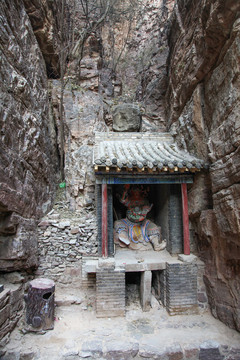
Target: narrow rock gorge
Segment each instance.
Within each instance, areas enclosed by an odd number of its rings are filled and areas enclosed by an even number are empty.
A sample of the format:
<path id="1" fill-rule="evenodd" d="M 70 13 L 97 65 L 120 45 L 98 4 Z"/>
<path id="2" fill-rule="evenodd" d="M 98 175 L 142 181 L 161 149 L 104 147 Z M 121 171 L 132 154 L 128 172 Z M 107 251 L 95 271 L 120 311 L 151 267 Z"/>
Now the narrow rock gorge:
<path id="1" fill-rule="evenodd" d="M 240 96 L 239 62 L 240 56 L 240 4 L 238 0 L 131 0 L 102 2 L 69 0 L 3 0 L 0 4 L 1 83 L 0 132 L 0 269 L 5 283 L 11 282 L 11 275 L 21 276 L 20 283 L 38 276 L 46 276 L 66 284 L 80 274 L 82 255 L 97 256 L 97 242 L 95 177 L 92 161 L 95 133 L 114 131 L 115 108 L 131 104 L 139 115 L 140 131 L 146 133 L 170 132 L 179 147 L 202 159 L 208 165 L 203 172 L 195 175 L 193 184 L 188 186 L 190 223 L 192 250 L 205 264 L 204 279 L 209 306 L 213 315 L 231 328 L 240 331 L 240 124 L 239 116 Z M 22 310 L 19 304 L 18 315 L 13 311 L 9 320 L 1 321 L 0 339 L 4 345 Z M 133 124 L 120 131 L 136 131 Z M 18 293 L 24 292 L 22 285 Z M 90 13 L 85 9 L 88 3 Z M 59 189 L 59 183 L 66 187 Z M 11 309 L 10 299 L 7 305 Z"/>

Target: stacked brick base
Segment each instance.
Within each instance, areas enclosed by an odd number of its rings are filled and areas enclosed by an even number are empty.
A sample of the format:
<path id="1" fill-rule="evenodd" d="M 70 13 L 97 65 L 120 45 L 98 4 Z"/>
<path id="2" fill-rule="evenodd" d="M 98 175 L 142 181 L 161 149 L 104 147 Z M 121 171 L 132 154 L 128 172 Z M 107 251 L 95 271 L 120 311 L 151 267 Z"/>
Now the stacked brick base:
<path id="1" fill-rule="evenodd" d="M 110 269 L 102 268 L 98 268 L 96 275 L 96 311 L 97 317 L 106 317 L 125 316 L 125 271 L 122 269 L 116 269 L 112 268 Z"/>
<path id="2" fill-rule="evenodd" d="M 202 270 L 201 263 L 194 262 L 190 263 L 178 261 L 170 263 L 166 263 L 166 269 L 158 271 L 158 275 L 159 297 L 162 303 L 166 308 L 170 315 L 187 314 L 197 314 L 201 309 L 199 306 L 199 292 L 202 288 L 199 290 L 199 274 Z M 98 317 L 104 317 L 125 316 L 125 268 L 115 268 L 115 264 L 114 259 L 101 260 L 100 258 L 98 267 L 96 269 L 96 312 Z M 152 271 L 141 271 L 140 296 L 140 300 L 143 311 L 147 311 L 150 309 L 152 280 Z"/>
<path id="3" fill-rule="evenodd" d="M 191 314 L 198 313 L 197 285 L 197 264 L 185 264 L 187 263 L 180 264 L 176 264 L 167 264 L 165 272 L 166 279 L 165 283 L 166 301 L 165 305 L 170 315 L 187 314 Z"/>

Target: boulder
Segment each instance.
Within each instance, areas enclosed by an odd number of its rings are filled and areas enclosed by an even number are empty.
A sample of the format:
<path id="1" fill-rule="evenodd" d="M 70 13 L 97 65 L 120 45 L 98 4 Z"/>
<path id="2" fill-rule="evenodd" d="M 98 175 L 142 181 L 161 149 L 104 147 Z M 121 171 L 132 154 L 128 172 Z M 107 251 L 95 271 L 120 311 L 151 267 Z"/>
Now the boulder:
<path id="1" fill-rule="evenodd" d="M 140 130 L 141 124 L 141 114 L 139 106 L 138 106 L 134 104 L 125 103 L 117 105 L 116 105 L 113 110 L 113 130 L 119 132 L 135 132 Z"/>

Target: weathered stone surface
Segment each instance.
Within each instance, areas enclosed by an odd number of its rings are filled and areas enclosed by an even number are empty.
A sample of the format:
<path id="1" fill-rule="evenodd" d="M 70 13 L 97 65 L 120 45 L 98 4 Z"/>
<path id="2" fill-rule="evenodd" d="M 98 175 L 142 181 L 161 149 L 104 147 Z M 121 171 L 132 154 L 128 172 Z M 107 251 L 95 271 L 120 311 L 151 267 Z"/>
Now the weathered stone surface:
<path id="1" fill-rule="evenodd" d="M 208 172 L 203 173 L 203 172 L 200 173 L 195 175 L 194 178 L 194 183 L 189 187 L 188 196 L 188 200 L 189 204 L 188 205 L 189 215 L 191 220 L 194 221 L 194 219 L 200 215 L 201 211 L 210 208 L 212 208 L 212 202 L 211 181 Z M 201 194 L 201 196 L 198 195 Z"/>
<path id="2" fill-rule="evenodd" d="M 82 344 L 82 349 L 81 347 L 82 352 L 89 353 L 92 355 L 96 354 L 94 355 L 102 356 L 103 352 L 103 345 L 102 341 L 98 340 L 100 341 L 92 340 L 88 340 L 90 341 L 87 341 Z"/>
<path id="3" fill-rule="evenodd" d="M 148 311 L 150 310 L 151 298 L 151 292 L 152 276 L 152 272 L 150 271 L 143 271 L 141 274 L 140 293 L 140 299 L 143 312 L 144 311 Z"/>
<path id="4" fill-rule="evenodd" d="M 171 123 L 177 119 L 181 113 L 186 103 L 190 98 L 196 85 L 207 75 L 213 70 L 217 62 L 222 59 L 227 49 L 226 44 L 232 43 L 231 33 L 235 21 L 240 7 L 237 1 L 227 0 L 229 1 L 219 0 L 213 1 L 209 0 L 204 3 L 190 0 L 186 1 L 182 0 L 175 6 L 172 18 L 171 28 L 169 36 L 170 48 L 169 60 L 170 70 L 167 96 L 170 106 L 168 110 L 169 118 Z M 237 36 L 235 31 L 232 36 Z"/>
<path id="5" fill-rule="evenodd" d="M 134 357 L 137 355 L 139 348 L 139 344 L 130 342 L 128 343 L 124 341 L 119 340 L 118 342 L 116 341 L 112 341 L 108 343 L 107 344 L 106 355 L 106 359 L 127 360 L 132 357 Z"/>
<path id="6" fill-rule="evenodd" d="M 229 352 L 231 353 L 226 356 L 226 360 L 239 360 L 240 358 L 240 350 L 235 348 L 231 348 Z"/>
<path id="7" fill-rule="evenodd" d="M 128 8 L 130 3 L 130 11 L 118 16 L 119 22 L 112 19 L 103 26 L 102 33 L 102 42 L 104 58 L 101 81 L 103 89 L 106 95 L 115 96 L 121 95 L 125 102 L 140 101 L 143 109 L 142 131 L 157 131 L 165 129 L 165 95 L 167 84 L 167 64 L 166 60 L 168 55 L 167 32 L 167 22 L 173 7 L 175 1 L 147 1 L 143 1 L 134 3 L 126 1 L 124 5 Z"/>
<path id="8" fill-rule="evenodd" d="M 210 163 L 210 177 L 204 174 L 197 177 L 189 192 L 189 213 L 196 236 L 197 243 L 200 254 L 206 265 L 204 277 L 212 313 L 231 327 L 239 330 L 239 297 L 236 292 L 240 285 L 239 271 L 240 239 L 239 211 L 240 207 L 239 183 L 240 179 L 239 156 L 239 102 L 240 87 L 239 78 L 239 17 L 240 5 L 238 1 L 209 0 L 203 3 L 195 1 L 179 1 L 175 6 L 170 31 L 169 80 L 167 94 L 169 105 L 168 112 L 170 129 L 179 145 L 184 148 L 192 151 Z"/>
<path id="9" fill-rule="evenodd" d="M 186 149 L 192 153 L 197 155 L 201 158 L 207 156 L 208 152 L 207 144 L 208 138 L 208 128 L 204 122 L 203 103 L 203 94 L 204 90 L 202 84 L 199 84 L 194 91 L 191 98 L 185 106 L 181 115 L 178 119 L 178 121 L 173 123 L 170 129 L 170 131 L 174 137 L 176 137 L 177 142 L 180 147 Z"/>
<path id="10" fill-rule="evenodd" d="M 59 77 L 60 72 L 59 65 L 59 55 L 57 51 L 57 44 L 59 41 L 57 37 L 58 33 L 57 31 L 58 23 L 57 25 L 56 9 L 57 5 L 56 1 L 40 0 L 23 0 L 26 11 L 28 15 L 35 35 L 44 58 L 46 64 L 48 77 L 52 78 Z"/>
<path id="11" fill-rule="evenodd" d="M 234 241 L 238 246 L 239 244 L 240 223 L 238 211 L 240 208 L 240 184 L 235 184 L 225 189 L 223 189 L 217 193 L 213 195 L 214 209 L 216 214 L 219 230 L 222 236 L 231 236 L 231 241 Z"/>
<path id="12" fill-rule="evenodd" d="M 197 257 L 195 255 L 191 254 L 187 255 L 183 254 L 178 254 L 178 259 L 182 261 L 182 262 L 191 263 L 196 263 L 197 261 Z"/>
<path id="13" fill-rule="evenodd" d="M 168 359 L 171 360 L 180 360 L 184 359 L 183 354 L 183 352 L 181 346 L 178 344 L 173 345 L 175 346 L 169 347 L 167 348 L 166 351 L 168 355 Z"/>
<path id="14" fill-rule="evenodd" d="M 33 360 L 37 357 L 37 353 L 31 350 L 25 350 L 27 351 L 23 351 L 20 355 L 20 360 Z"/>
<path id="15" fill-rule="evenodd" d="M 115 131 L 122 132 L 127 131 L 132 132 L 136 132 L 140 130 L 141 124 L 141 114 L 140 109 L 137 105 L 124 103 L 118 105 L 114 107 L 113 112 L 113 130 Z"/>
<path id="16" fill-rule="evenodd" d="M 9 283 L 10 279 L 8 280 L 7 275 L 6 277 L 2 276 L 0 281 L 4 284 L 5 290 L 0 293 L 0 353 L 2 347 L 8 342 L 10 333 L 14 328 L 20 317 L 22 313 L 23 305 L 23 284 L 15 284 Z"/>
<path id="17" fill-rule="evenodd" d="M 219 229 L 214 210 L 206 210 L 201 213 L 199 224 L 199 248 L 200 246 L 202 256 L 206 264 L 206 268 L 205 281 L 209 302 L 213 315 L 217 317 L 231 327 L 239 328 L 239 319 L 240 315 L 239 310 L 239 298 L 237 294 L 239 287 L 239 268 L 238 259 L 239 255 L 238 251 L 239 247 L 232 239 L 225 240 L 224 236 Z M 218 274 L 224 274 L 220 278 Z"/>
<path id="18" fill-rule="evenodd" d="M 199 349 L 196 347 L 192 345 L 193 346 L 189 345 L 185 345 L 187 346 L 184 346 L 184 352 L 186 360 L 194 360 L 198 359 Z"/>
<path id="19" fill-rule="evenodd" d="M 20 283 L 24 282 L 24 277 L 18 272 L 10 272 L 12 273 L 8 273 L 4 275 L 4 280 L 9 283 L 14 284 L 22 284 Z"/>
<path id="20" fill-rule="evenodd" d="M 145 344 L 144 346 L 140 346 L 139 350 L 139 354 L 140 358 L 143 358 L 152 359 L 156 358 L 160 360 L 168 360 L 168 354 L 165 347 L 159 349 L 159 343 L 157 347 L 156 344 L 149 341 L 149 344 Z"/>
<path id="21" fill-rule="evenodd" d="M 220 353 L 219 348 L 219 344 L 216 342 L 212 341 L 208 341 L 200 345 L 199 360 L 223 360 L 223 356 Z"/>
<path id="22" fill-rule="evenodd" d="M 82 299 L 71 295 L 69 295 L 62 298 L 57 298 L 56 296 L 55 302 L 56 306 L 68 306 L 72 304 L 76 304 L 78 305 L 82 303 Z"/>
<path id="23" fill-rule="evenodd" d="M 64 99 L 64 106 L 66 126 L 65 170 L 65 174 L 67 197 L 70 203 L 71 210 L 78 210 L 84 207 L 93 208 L 95 196 L 95 178 L 92 166 L 92 154 L 94 142 L 94 131 L 105 131 L 106 127 L 103 118 L 103 105 L 101 97 L 97 94 L 91 91 L 83 89 L 79 87 L 75 89 L 70 85 L 65 88 Z M 52 80 L 52 95 L 54 106 L 55 117 L 59 119 L 58 106 L 58 99 L 60 95 L 60 82 L 56 80 Z"/>
<path id="24" fill-rule="evenodd" d="M 220 160 L 217 161 L 211 166 L 210 171 L 212 182 L 213 193 L 215 193 L 222 189 L 228 188 L 232 185 L 237 183 L 240 177 L 240 165 L 239 161 L 240 153 L 240 147 L 238 147 L 235 151 L 229 154 L 226 154 L 225 157 Z"/>
<path id="25" fill-rule="evenodd" d="M 45 66 L 36 40 L 22 2 L 4 1 L 1 5 L 1 22 L 0 27 L 1 49 L 1 69 L 0 73 L 1 79 L 1 136 L 0 145 L 1 149 L 0 176 L 1 244 L 0 270 L 11 270 L 36 266 L 37 262 L 36 250 L 37 244 L 35 218 L 41 216 L 46 203 L 51 204 L 51 191 L 53 194 L 54 184 L 53 178 L 55 171 L 53 166 L 52 145 L 49 137 L 47 120 L 48 114 L 48 98 Z"/>

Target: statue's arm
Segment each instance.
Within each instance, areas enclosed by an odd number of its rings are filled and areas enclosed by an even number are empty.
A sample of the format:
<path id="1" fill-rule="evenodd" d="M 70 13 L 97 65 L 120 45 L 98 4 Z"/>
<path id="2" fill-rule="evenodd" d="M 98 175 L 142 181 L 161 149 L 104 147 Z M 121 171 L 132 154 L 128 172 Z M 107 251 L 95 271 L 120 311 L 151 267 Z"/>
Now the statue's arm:
<path id="1" fill-rule="evenodd" d="M 130 243 L 128 232 L 128 228 L 126 224 L 121 220 L 117 221 L 115 221 L 114 226 L 114 242 L 117 243 L 120 241 L 126 245 L 129 245 Z"/>
<path id="2" fill-rule="evenodd" d="M 147 229 L 147 234 L 149 239 L 152 244 L 155 251 L 159 251 L 164 249 L 166 247 L 166 243 L 165 239 L 164 242 L 162 239 L 161 228 L 162 227 L 158 226 L 152 222 L 150 222 Z"/>

